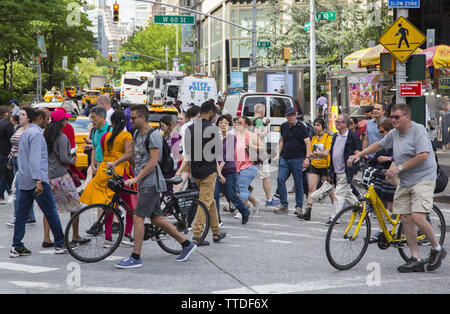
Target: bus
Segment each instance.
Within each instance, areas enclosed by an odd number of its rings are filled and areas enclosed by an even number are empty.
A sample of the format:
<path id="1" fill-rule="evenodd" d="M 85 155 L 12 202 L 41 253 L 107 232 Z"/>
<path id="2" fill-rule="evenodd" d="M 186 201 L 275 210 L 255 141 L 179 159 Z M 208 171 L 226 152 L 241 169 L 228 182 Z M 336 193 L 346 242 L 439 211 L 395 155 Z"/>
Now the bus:
<path id="1" fill-rule="evenodd" d="M 150 72 L 129 72 L 129 71 L 122 75 L 121 82 L 120 96 L 122 105 L 128 106 L 136 104 L 140 104 L 149 105 L 149 83 L 152 82 L 154 75 Z"/>
<path id="2" fill-rule="evenodd" d="M 159 105 L 163 104 L 163 94 L 165 85 L 173 81 L 180 81 L 185 75 L 184 73 L 179 71 L 174 71 L 156 70 L 152 72 L 153 74 L 153 81 L 150 85 L 151 101 L 152 104 L 159 104 Z"/>

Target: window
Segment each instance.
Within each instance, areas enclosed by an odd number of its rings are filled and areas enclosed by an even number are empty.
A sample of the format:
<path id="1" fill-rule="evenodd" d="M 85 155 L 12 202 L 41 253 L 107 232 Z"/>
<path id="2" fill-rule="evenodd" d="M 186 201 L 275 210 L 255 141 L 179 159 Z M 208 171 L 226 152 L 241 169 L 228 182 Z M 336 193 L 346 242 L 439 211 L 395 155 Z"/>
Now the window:
<path id="1" fill-rule="evenodd" d="M 170 85 L 168 86 L 168 90 L 167 94 L 169 97 L 176 98 L 178 94 L 179 86 L 175 85 Z"/>
<path id="2" fill-rule="evenodd" d="M 266 105 L 266 98 L 263 96 L 253 96 L 251 97 L 245 97 L 244 100 L 244 107 L 243 116 L 250 116 L 250 117 L 254 116 L 254 106 L 259 103 Z"/>
<path id="3" fill-rule="evenodd" d="M 145 83 L 145 81 L 137 79 L 127 78 L 124 79 L 124 84 L 128 85 L 139 86 L 140 86 Z"/>
<path id="4" fill-rule="evenodd" d="M 160 122 L 160 119 L 164 116 L 169 116 L 175 123 L 177 122 L 178 114 L 174 112 L 169 112 L 157 113 L 153 111 L 150 110 L 149 118 L 149 122 Z"/>
<path id="5" fill-rule="evenodd" d="M 290 98 L 284 97 L 270 97 L 270 113 L 271 117 L 285 117 L 285 112 L 287 108 L 292 107 L 292 103 Z"/>

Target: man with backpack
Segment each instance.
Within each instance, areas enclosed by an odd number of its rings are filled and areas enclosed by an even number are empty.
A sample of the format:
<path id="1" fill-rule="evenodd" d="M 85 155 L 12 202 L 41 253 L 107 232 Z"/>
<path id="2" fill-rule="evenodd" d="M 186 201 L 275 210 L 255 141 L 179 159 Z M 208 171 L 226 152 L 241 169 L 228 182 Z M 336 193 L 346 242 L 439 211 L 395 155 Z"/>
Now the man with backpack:
<path id="1" fill-rule="evenodd" d="M 140 257 L 142 245 L 144 239 L 145 229 L 144 222 L 146 217 L 151 219 L 152 224 L 161 229 L 172 237 L 182 245 L 182 254 L 174 260 L 178 262 L 185 261 L 196 248 L 196 244 L 188 240 L 168 221 L 163 216 L 161 209 L 160 193 L 166 191 L 166 186 L 164 177 L 160 166 L 163 156 L 163 139 L 159 132 L 155 132 L 148 124 L 149 112 L 146 105 L 135 105 L 130 108 L 130 118 L 133 128 L 136 130 L 133 137 L 134 142 L 135 162 L 135 177 L 124 182 L 127 187 L 137 184 L 139 189 L 138 196 L 138 202 L 135 209 L 134 222 L 134 232 L 133 251 L 131 256 L 116 264 L 116 267 L 124 269 L 142 267 L 142 261 Z"/>

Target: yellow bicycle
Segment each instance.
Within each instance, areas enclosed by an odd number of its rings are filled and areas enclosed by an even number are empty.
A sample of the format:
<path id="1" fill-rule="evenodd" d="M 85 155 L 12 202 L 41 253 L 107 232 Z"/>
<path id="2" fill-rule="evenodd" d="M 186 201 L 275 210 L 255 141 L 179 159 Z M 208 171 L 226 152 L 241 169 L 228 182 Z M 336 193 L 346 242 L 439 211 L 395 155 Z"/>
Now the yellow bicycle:
<path id="1" fill-rule="evenodd" d="M 391 247 L 397 248 L 402 258 L 407 261 L 411 258 L 406 239 L 400 219 L 400 215 L 393 215 L 394 217 L 389 213 L 375 191 L 374 184 L 377 177 L 384 178 L 386 170 L 375 167 L 370 167 L 366 164 L 360 162 L 363 172 L 363 178 L 362 183 L 367 190 L 364 196 L 362 196 L 356 204 L 343 208 L 334 218 L 329 227 L 326 237 L 325 245 L 327 258 L 331 265 L 339 270 L 346 270 L 351 268 L 357 264 L 365 254 L 370 243 L 371 233 L 371 224 L 370 217 L 374 213 L 382 232 L 379 236 L 377 242 L 379 248 L 385 250 Z M 444 244 L 446 227 L 444 216 L 438 207 L 433 205 L 432 209 L 427 216 L 427 220 L 431 223 L 440 244 Z M 421 256 L 426 256 L 430 248 L 430 242 L 419 229 L 417 239 L 421 252 Z M 393 226 L 389 231 L 388 225 Z"/>

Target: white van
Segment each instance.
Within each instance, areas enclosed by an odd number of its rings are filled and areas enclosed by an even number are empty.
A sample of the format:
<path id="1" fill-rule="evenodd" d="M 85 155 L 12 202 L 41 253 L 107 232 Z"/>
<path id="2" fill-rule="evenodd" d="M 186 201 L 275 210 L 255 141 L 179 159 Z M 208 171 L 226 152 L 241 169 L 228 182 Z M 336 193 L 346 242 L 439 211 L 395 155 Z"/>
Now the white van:
<path id="1" fill-rule="evenodd" d="M 152 79 L 152 72 L 126 72 L 122 75 L 121 82 L 120 95 L 121 103 L 128 106 L 136 104 L 140 104 L 149 105 L 149 83 Z"/>
<path id="2" fill-rule="evenodd" d="M 169 83 L 167 83 L 164 87 L 164 89 L 162 94 L 163 100 L 163 104 L 167 104 L 168 102 L 172 102 L 173 104 L 176 100 L 178 95 L 179 88 L 181 84 L 181 81 L 173 81 Z"/>
<path id="3" fill-rule="evenodd" d="M 201 106 L 206 100 L 213 99 L 216 103 L 218 98 L 216 82 L 214 78 L 202 76 L 187 76 L 182 79 L 179 88 L 177 100 L 181 102 L 181 107 L 183 111 L 186 111 L 191 103 L 193 103 L 198 106 Z"/>
<path id="4" fill-rule="evenodd" d="M 292 107 L 297 110 L 301 110 L 294 105 L 294 100 L 291 96 L 283 94 L 259 93 L 238 93 L 234 94 L 231 94 L 226 97 L 222 113 L 224 114 L 229 113 L 233 117 L 248 116 L 251 120 L 254 115 L 254 106 L 259 103 L 266 106 L 265 118 L 262 120 L 270 119 L 269 128 L 270 132 L 266 135 L 266 148 L 268 153 L 273 157 L 275 156 L 280 138 L 280 126 L 286 121 L 285 112 L 287 108 Z"/>
<path id="5" fill-rule="evenodd" d="M 178 81 L 185 77 L 184 73 L 180 71 L 174 71 L 156 70 L 152 72 L 153 76 L 153 83 L 150 84 L 151 98 L 151 104 L 157 104 L 161 105 L 164 103 L 163 98 L 163 93 L 165 85 L 174 81 Z"/>

